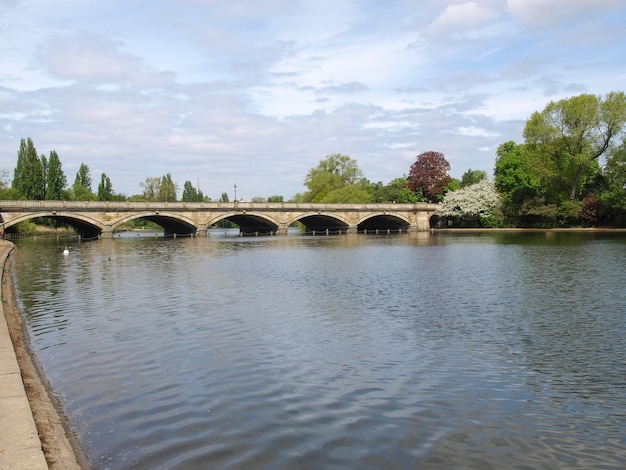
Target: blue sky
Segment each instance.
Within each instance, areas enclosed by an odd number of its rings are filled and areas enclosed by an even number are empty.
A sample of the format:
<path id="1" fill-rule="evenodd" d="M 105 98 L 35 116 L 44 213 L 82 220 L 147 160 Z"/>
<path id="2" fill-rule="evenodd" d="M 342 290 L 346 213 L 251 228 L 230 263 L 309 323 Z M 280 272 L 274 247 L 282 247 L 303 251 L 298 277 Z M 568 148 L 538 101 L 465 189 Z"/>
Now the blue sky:
<path id="1" fill-rule="evenodd" d="M 21 138 L 32 137 L 39 154 L 56 150 L 71 184 L 82 161 L 90 167 L 95 189 L 103 171 L 110 177 L 115 191 L 128 195 L 141 193 L 140 181 L 170 173 L 181 190 L 187 179 L 215 200 L 224 192 L 246 199 L 282 195 L 287 199 L 304 190 L 305 174 L 330 153 L 343 153 L 355 159 L 368 180 L 386 183 L 407 173 L 417 154 L 430 150 L 442 152 L 451 164 L 451 175 L 459 178 L 469 168 L 492 172 L 498 145 L 509 140 L 521 142 L 525 119 L 551 101 L 585 93 L 601 94 L 626 89 L 626 2 L 619 0 L 379 0 L 259 0 L 255 1 L 183 0 L 172 1 L 0 0 L 0 168 L 12 175 Z"/>

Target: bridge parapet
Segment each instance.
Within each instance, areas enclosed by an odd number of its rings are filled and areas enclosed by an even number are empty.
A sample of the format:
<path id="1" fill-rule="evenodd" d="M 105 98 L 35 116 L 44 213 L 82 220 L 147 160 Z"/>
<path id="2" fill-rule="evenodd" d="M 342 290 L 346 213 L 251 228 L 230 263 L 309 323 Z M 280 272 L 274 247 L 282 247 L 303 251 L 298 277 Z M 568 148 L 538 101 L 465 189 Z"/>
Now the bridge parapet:
<path id="1" fill-rule="evenodd" d="M 30 208 L 37 207 L 41 208 L 96 209 L 130 209 L 134 210 L 146 208 L 151 209 L 185 209 L 189 210 L 232 209 L 236 208 L 261 210 L 265 209 L 272 210 L 290 209 L 295 210 L 362 210 L 371 210 L 375 211 L 386 210 L 399 210 L 440 211 L 441 204 L 423 202 L 410 204 L 394 203 L 369 203 L 365 204 L 343 203 L 302 203 L 280 202 L 243 202 L 239 201 L 231 202 L 162 202 L 148 201 L 144 202 L 128 201 L 83 201 L 25 200 L 0 200 L 0 210 L 9 210 L 13 208 Z"/>

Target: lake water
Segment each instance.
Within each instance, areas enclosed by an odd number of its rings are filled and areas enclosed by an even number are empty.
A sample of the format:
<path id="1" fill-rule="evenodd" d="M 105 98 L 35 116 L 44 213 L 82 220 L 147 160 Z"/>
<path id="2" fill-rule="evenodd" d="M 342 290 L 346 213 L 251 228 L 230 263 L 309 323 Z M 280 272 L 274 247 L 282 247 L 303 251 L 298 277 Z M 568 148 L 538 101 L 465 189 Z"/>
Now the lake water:
<path id="1" fill-rule="evenodd" d="M 95 469 L 233 469 L 594 468 L 626 468 L 626 234 L 582 233 L 465 234 L 425 233 L 377 236 L 287 237 L 244 238 L 213 235 L 209 238 L 128 237 L 69 245 L 70 256 L 62 255 L 63 243 L 55 240 L 19 240 L 13 264 L 20 305 L 37 355 Z"/>

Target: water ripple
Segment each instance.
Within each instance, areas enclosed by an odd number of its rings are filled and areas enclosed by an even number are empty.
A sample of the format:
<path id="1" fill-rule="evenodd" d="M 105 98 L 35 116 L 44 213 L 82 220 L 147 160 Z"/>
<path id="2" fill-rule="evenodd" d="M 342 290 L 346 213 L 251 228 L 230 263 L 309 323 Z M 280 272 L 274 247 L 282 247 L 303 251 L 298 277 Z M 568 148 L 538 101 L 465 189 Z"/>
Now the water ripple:
<path id="1" fill-rule="evenodd" d="M 573 236 L 547 239 L 543 234 L 513 238 L 508 235 L 432 235 L 425 237 L 275 237 L 263 239 L 107 240 L 75 246 L 70 257 L 59 256 L 58 247 L 43 243 L 20 245 L 16 260 L 19 299 L 35 349 L 96 469 L 291 468 L 623 468 L 626 464 L 626 363 L 626 273 L 622 267 L 624 240 L 618 237 L 588 241 Z"/>

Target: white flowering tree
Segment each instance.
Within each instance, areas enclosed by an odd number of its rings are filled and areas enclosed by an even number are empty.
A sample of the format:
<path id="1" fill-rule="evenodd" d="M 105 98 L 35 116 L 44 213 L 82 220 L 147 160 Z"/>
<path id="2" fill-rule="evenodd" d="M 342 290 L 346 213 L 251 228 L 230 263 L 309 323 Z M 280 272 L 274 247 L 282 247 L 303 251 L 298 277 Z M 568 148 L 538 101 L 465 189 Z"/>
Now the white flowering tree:
<path id="1" fill-rule="evenodd" d="M 478 226 L 493 225 L 489 221 L 495 214 L 500 202 L 500 197 L 493 183 L 487 180 L 483 180 L 470 186 L 454 191 L 448 192 L 443 199 L 441 212 L 442 216 L 448 217 L 456 221 L 465 226 Z"/>

